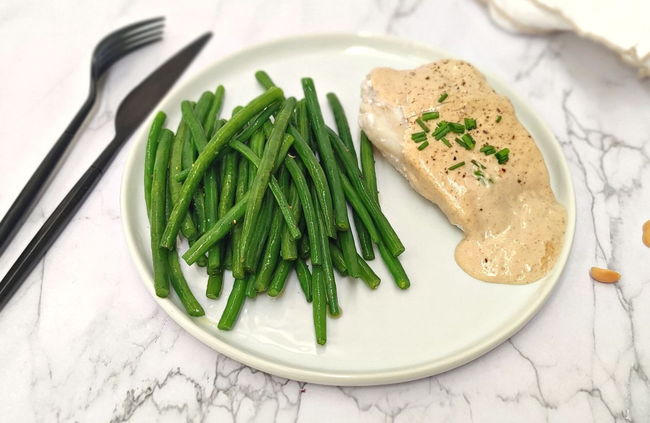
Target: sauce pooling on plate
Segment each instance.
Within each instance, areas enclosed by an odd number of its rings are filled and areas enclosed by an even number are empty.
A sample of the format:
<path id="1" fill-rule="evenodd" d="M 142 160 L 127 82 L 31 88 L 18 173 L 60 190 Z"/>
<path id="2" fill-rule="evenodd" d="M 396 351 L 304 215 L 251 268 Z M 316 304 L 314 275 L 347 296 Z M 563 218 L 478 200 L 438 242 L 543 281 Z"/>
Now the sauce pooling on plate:
<path id="1" fill-rule="evenodd" d="M 438 205 L 452 223 L 464 231 L 464 238 L 456 248 L 455 258 L 460 267 L 471 276 L 484 281 L 511 284 L 526 284 L 542 278 L 554 265 L 562 248 L 566 222 L 566 211 L 557 201 L 550 187 L 549 174 L 542 156 L 535 142 L 516 117 L 514 109 L 509 99 L 494 92 L 480 72 L 464 61 L 444 60 L 412 70 L 400 71 L 381 67 L 372 71 L 363 85 L 360 125 L 373 143 L 410 182 L 413 188 L 426 198 Z M 467 126 L 446 133 L 444 139 L 436 140 L 432 135 L 442 121 Z M 429 128 L 425 143 L 412 141 L 412 137 L 422 140 L 423 125 Z M 429 120 L 416 122 L 424 113 L 436 111 L 439 116 L 425 115 Z"/>

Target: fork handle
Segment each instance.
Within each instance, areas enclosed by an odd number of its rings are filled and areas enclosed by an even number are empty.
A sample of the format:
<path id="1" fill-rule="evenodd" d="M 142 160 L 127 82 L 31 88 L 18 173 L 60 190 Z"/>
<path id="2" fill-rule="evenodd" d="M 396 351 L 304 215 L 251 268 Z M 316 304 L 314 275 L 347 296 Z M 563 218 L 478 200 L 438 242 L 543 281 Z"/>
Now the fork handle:
<path id="1" fill-rule="evenodd" d="M 0 311 L 3 308 L 53 243 L 78 210 L 103 174 L 98 168 L 91 166 L 80 179 L 55 210 L 31 241 L 0 283 Z"/>
<path id="2" fill-rule="evenodd" d="M 32 206 L 37 200 L 49 181 L 57 165 L 74 138 L 76 134 L 90 112 L 95 102 L 97 92 L 92 84 L 91 90 L 88 97 L 73 119 L 40 164 L 5 215 L 0 223 L 0 255 L 1 255 L 20 228 L 31 210 Z"/>

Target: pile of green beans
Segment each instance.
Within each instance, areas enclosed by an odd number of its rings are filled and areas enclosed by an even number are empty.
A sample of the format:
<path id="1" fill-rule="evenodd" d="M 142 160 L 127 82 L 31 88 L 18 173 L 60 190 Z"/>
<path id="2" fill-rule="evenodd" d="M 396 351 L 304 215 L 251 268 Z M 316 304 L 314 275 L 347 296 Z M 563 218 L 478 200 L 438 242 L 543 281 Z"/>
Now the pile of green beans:
<path id="1" fill-rule="evenodd" d="M 224 86 L 204 93 L 196 101 L 186 100 L 180 106 L 182 118 L 175 134 L 164 127 L 166 116 L 162 111 L 154 119 L 146 146 L 144 180 L 146 208 L 150 224 L 155 293 L 161 297 L 168 297 L 171 285 L 190 317 L 202 316 L 206 313 L 185 280 L 179 261 L 180 240 L 187 239 L 189 246 L 181 256 L 185 263 L 206 268 L 207 280 L 205 298 L 213 300 L 220 297 L 224 287 L 226 270 L 231 270 L 234 281 L 217 328 L 232 330 L 246 301 L 266 292 L 269 297 L 280 297 L 293 270 L 307 302 L 312 303 L 315 339 L 320 346 L 327 342 L 327 316 L 336 317 L 341 313 L 335 271 L 339 276 L 360 279 L 371 289 L 377 289 L 381 280 L 367 263 L 375 258 L 375 246 L 399 289 L 407 289 L 411 284 L 398 258 L 405 248 L 382 211 L 379 202 L 372 144 L 362 132 L 358 158 L 348 121 L 341 103 L 334 93 L 327 94 L 337 131 L 326 126 L 313 79 L 302 79 L 304 99 L 286 98 L 266 72 L 260 70 L 254 75 L 265 91 L 246 105 L 236 107 L 229 120 L 219 118 L 225 95 Z"/>

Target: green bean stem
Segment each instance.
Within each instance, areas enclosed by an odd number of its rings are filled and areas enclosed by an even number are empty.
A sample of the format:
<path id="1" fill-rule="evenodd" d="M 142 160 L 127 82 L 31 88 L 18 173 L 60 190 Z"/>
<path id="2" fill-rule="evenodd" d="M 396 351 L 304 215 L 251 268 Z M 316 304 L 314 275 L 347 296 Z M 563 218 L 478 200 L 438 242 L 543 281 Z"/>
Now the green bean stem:
<path id="1" fill-rule="evenodd" d="M 297 240 L 292 239 L 289 229 L 285 221 L 285 225 L 283 229 L 281 247 L 281 255 L 284 260 L 296 260 L 298 257 Z M 294 220 L 300 223 L 302 214 L 302 209 L 296 184 L 292 182 L 288 191 L 287 194 Z"/>
<path id="2" fill-rule="evenodd" d="M 251 299 L 256 297 L 257 296 L 257 292 L 254 286 L 255 284 L 256 278 L 257 276 L 253 274 L 250 274 L 247 280 L 246 295 L 246 296 Z"/>
<path id="3" fill-rule="evenodd" d="M 233 232 L 231 236 L 232 238 L 233 253 L 232 258 L 232 270 L 233 276 L 237 279 L 244 279 L 245 274 L 243 266 L 243 262 L 241 259 L 239 246 L 241 242 L 242 221 L 239 221 L 241 216 L 235 219 Z M 241 202 L 243 198 L 248 197 L 248 190 L 249 162 L 245 160 L 240 160 L 238 168 L 236 187 L 236 198 L 237 204 Z"/>
<path id="4" fill-rule="evenodd" d="M 373 150 L 373 146 L 364 131 L 361 131 L 360 138 L 360 158 L 362 174 L 365 182 L 378 204 L 378 195 L 376 171 Z"/>
<path id="5" fill-rule="evenodd" d="M 359 217 L 362 224 L 367 230 L 370 238 L 374 243 L 379 243 L 381 239 L 373 220 L 359 195 L 348 178 L 342 173 L 341 175 L 342 185 L 347 199 Z"/>
<path id="6" fill-rule="evenodd" d="M 379 286 L 381 280 L 368 264 L 361 256 L 357 255 L 357 258 L 360 270 L 360 277 L 366 284 L 370 288 L 374 290 Z M 336 268 L 337 265 L 345 265 L 343 254 L 336 245 L 330 242 L 330 248 L 332 256 L 332 260 Z M 347 269 L 343 272 L 337 268 L 340 274 L 347 273 Z"/>
<path id="7" fill-rule="evenodd" d="M 262 259 L 264 250 L 271 231 L 273 222 L 276 217 L 282 222 L 282 217 L 280 213 L 275 213 L 276 208 L 270 192 L 267 191 L 263 200 L 262 206 L 260 210 L 260 217 L 256 223 L 253 233 L 251 243 L 251 247 L 248 254 L 243 263 L 243 267 L 246 272 L 257 274 L 260 261 Z"/>

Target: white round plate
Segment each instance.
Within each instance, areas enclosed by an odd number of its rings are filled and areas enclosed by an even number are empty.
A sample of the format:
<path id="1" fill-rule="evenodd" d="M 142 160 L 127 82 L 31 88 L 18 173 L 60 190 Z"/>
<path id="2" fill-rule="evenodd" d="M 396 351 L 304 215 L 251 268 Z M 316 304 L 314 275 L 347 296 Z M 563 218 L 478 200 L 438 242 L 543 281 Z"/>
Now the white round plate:
<path id="1" fill-rule="evenodd" d="M 379 257 L 370 263 L 383 281 L 377 290 L 371 292 L 363 282 L 338 277 L 339 299 L 343 311 L 340 319 L 328 319 L 328 341 L 326 346 L 317 346 L 314 335 L 311 304 L 306 303 L 294 273 L 288 281 L 283 294 L 276 299 L 262 294 L 253 300 L 247 299 L 234 329 L 229 332 L 219 331 L 216 326 L 232 286 L 229 273 L 220 300 L 209 300 L 204 295 L 207 279 L 203 269 L 183 268 L 190 287 L 207 312 L 204 318 L 189 318 L 174 293 L 166 300 L 154 295 L 148 223 L 143 196 L 143 161 L 150 118 L 136 137 L 123 177 L 121 207 L 124 229 L 130 250 L 145 285 L 164 310 L 187 331 L 212 348 L 251 367 L 279 376 L 313 383 L 339 385 L 368 385 L 400 382 L 430 376 L 459 366 L 487 352 L 517 332 L 541 307 L 555 286 L 569 256 L 575 228 L 575 205 L 572 181 L 560 145 L 535 111 L 503 82 L 486 73 L 488 80 L 497 92 L 507 95 L 513 102 L 519 118 L 536 140 L 549 168 L 553 190 L 568 212 L 568 223 L 563 250 L 554 269 L 542 280 L 529 285 L 513 286 L 484 283 L 466 275 L 454 262 L 454 250 L 462 235 L 461 231 L 450 224 L 438 208 L 411 189 L 407 181 L 381 156 L 376 157 L 382 207 L 407 249 L 400 258 L 411 279 L 412 287 L 404 292 L 397 288 Z M 180 102 L 186 99 L 197 99 L 204 90 L 214 90 L 219 83 L 226 87 L 226 98 L 222 116 L 229 116 L 234 106 L 245 103 L 262 92 L 254 77 L 254 72 L 263 68 L 287 94 L 302 98 L 300 79 L 305 76 L 313 77 L 327 122 L 334 124 L 325 95 L 332 90 L 341 100 L 358 143 L 357 117 L 361 82 L 370 70 L 379 66 L 407 69 L 450 56 L 438 49 L 397 38 L 383 36 L 333 34 L 295 37 L 253 47 L 216 62 L 169 93 L 158 108 L 168 113 L 167 126 L 174 131 L 180 120 Z"/>

